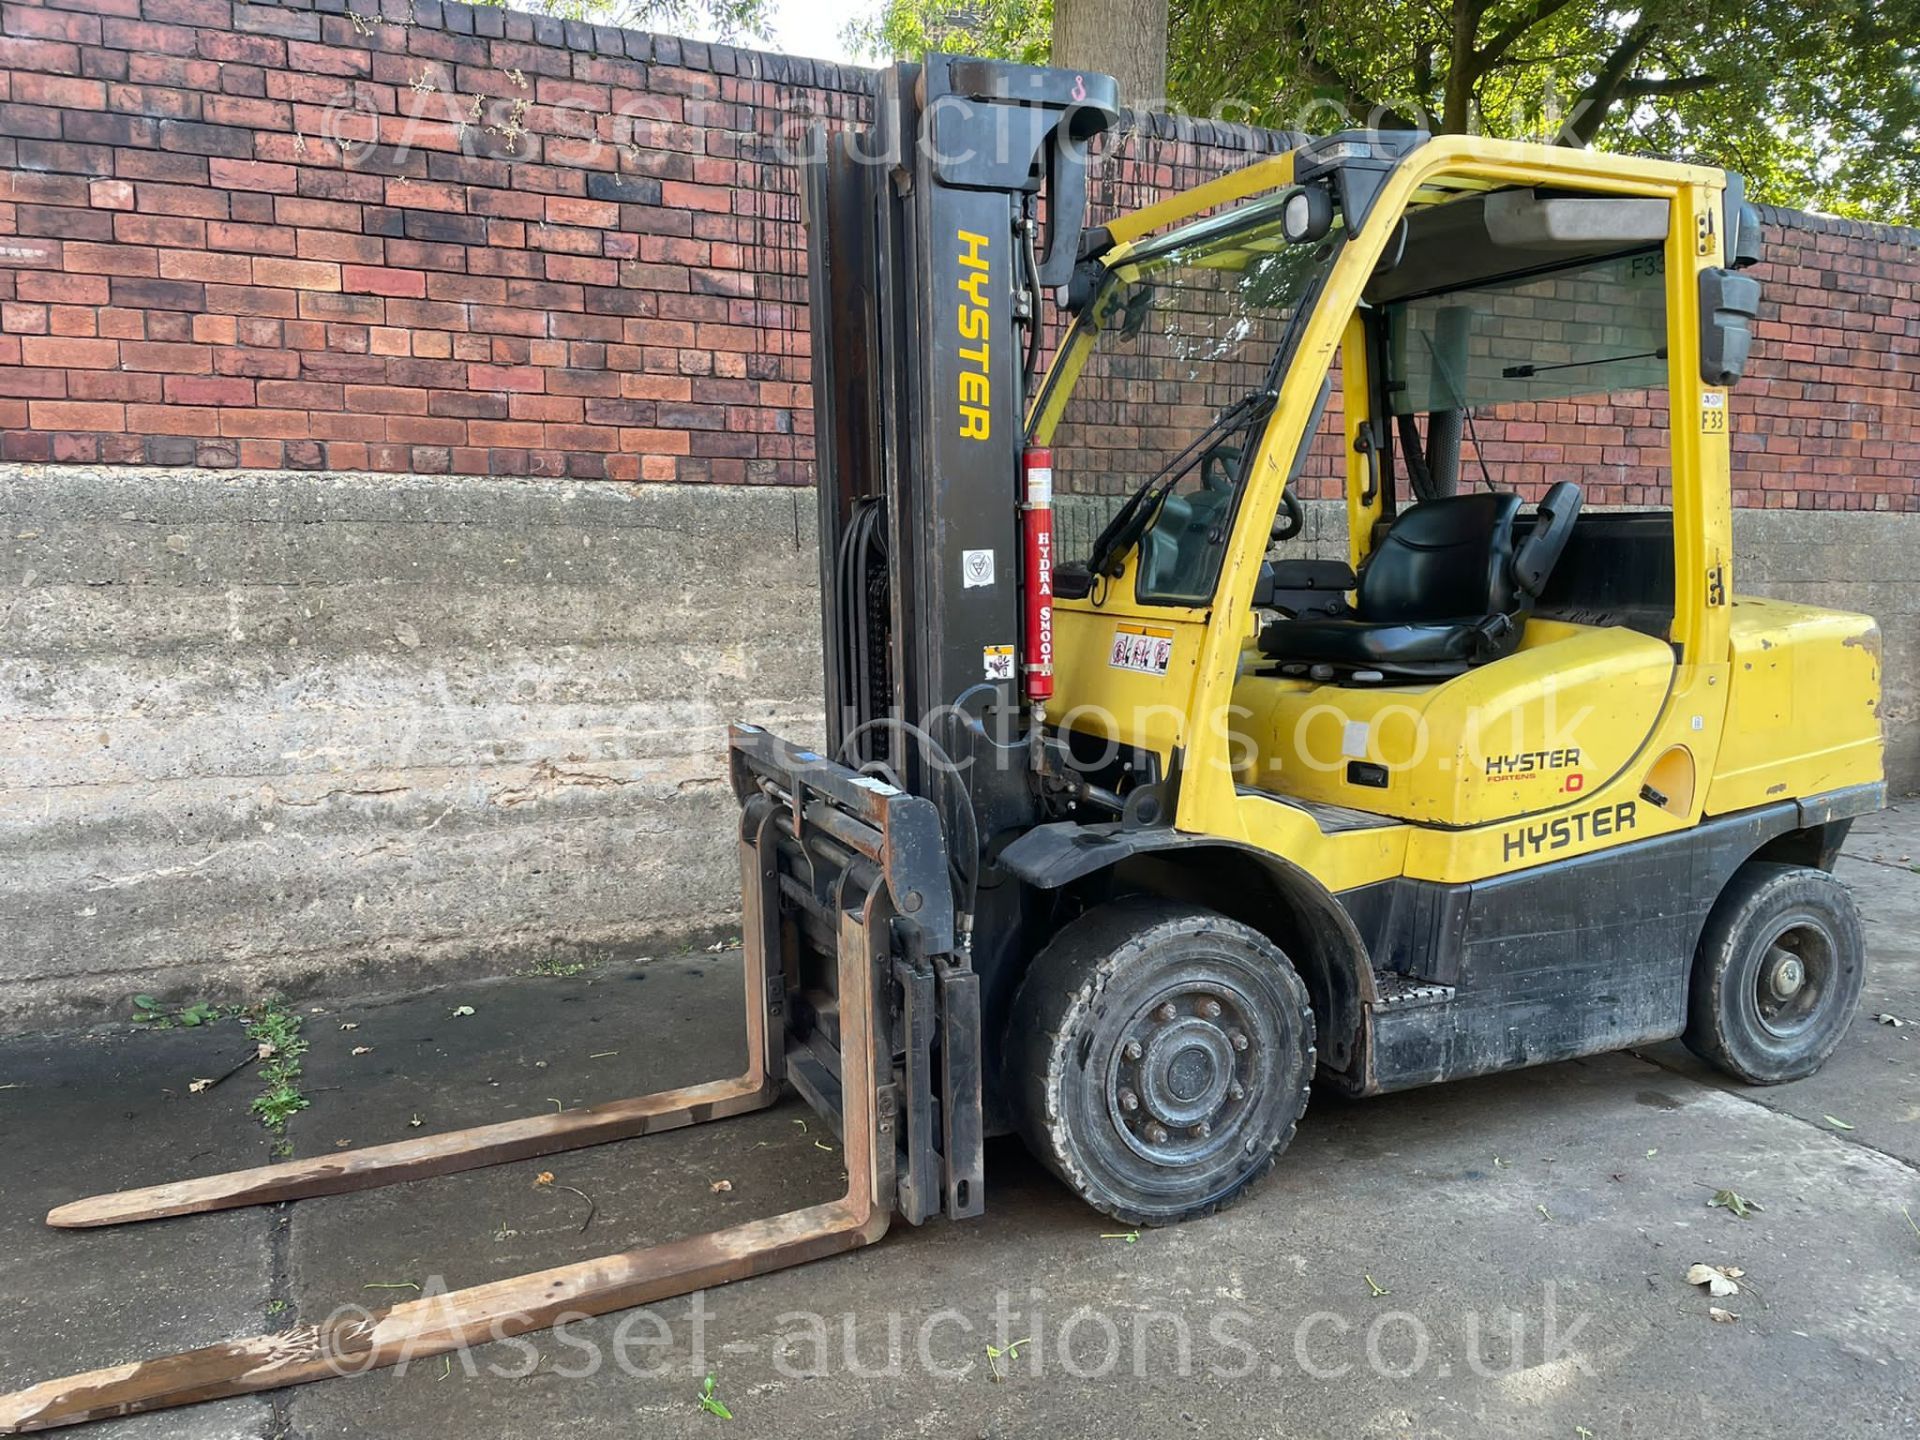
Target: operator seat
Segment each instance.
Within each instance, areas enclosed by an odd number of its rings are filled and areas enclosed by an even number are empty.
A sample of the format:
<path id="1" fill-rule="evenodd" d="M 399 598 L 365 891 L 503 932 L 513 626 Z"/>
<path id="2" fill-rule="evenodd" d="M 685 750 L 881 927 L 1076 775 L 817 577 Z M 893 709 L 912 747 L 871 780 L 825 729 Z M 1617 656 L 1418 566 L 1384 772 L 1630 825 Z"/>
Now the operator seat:
<path id="1" fill-rule="evenodd" d="M 1581 506 L 1583 492 L 1576 483 L 1563 480 L 1549 490 L 1528 533 L 1516 540 L 1522 500 L 1509 492 L 1436 497 L 1405 510 L 1392 523 L 1359 575 L 1353 608 L 1335 616 L 1269 623 L 1258 640 L 1261 653 L 1287 668 L 1320 666 L 1414 677 L 1446 677 L 1512 653 L 1521 642 L 1525 621 L 1568 541 Z"/>

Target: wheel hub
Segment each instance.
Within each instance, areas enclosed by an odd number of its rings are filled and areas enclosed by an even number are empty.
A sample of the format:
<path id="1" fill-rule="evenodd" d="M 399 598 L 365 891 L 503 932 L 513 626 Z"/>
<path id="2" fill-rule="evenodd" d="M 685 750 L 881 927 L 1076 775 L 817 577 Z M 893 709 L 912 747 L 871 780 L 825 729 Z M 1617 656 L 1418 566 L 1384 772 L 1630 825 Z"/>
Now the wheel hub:
<path id="1" fill-rule="evenodd" d="M 1240 997 L 1209 986 L 1156 994 L 1138 1008 L 1115 1049 L 1109 1070 L 1108 1107 L 1118 1130 L 1131 1149 L 1153 1162 L 1171 1167 L 1189 1165 L 1234 1142 L 1234 1123 L 1252 1107 L 1253 1083 L 1260 1059 Z"/>
<path id="2" fill-rule="evenodd" d="M 1800 992 L 1806 981 L 1806 968 L 1800 957 L 1782 948 L 1775 948 L 1769 957 L 1763 979 L 1770 994 L 1777 1000 L 1790 1000 Z"/>
<path id="3" fill-rule="evenodd" d="M 1754 1000 L 1761 1026 L 1777 1037 L 1788 1038 L 1798 1034 L 1814 1021 L 1832 987 L 1835 970 L 1833 943 L 1828 933 L 1819 926 L 1801 922 L 1784 926 L 1767 947 L 1754 975 Z"/>

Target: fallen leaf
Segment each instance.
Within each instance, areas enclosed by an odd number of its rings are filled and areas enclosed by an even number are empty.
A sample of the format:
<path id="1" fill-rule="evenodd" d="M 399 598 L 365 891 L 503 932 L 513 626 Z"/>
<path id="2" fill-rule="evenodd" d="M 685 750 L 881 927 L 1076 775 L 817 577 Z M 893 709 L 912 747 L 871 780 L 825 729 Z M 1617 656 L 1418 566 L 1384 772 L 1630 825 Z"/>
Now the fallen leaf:
<path id="1" fill-rule="evenodd" d="M 1897 1028 L 1903 1026 L 1906 1022 L 1901 1018 L 1889 1013 L 1876 1013 L 1872 1018 L 1877 1022 Z"/>
<path id="2" fill-rule="evenodd" d="M 1658 1147 L 1648 1149 L 1645 1153 L 1647 1159 L 1654 1158 L 1658 1153 Z"/>
<path id="3" fill-rule="evenodd" d="M 372 1053 L 374 1047 L 366 1046 L 354 1046 L 350 1052 L 352 1056 L 360 1056 Z"/>
<path id="4" fill-rule="evenodd" d="M 1734 1282 L 1743 1272 L 1736 1267 L 1718 1267 L 1703 1263 L 1694 1263 L 1686 1273 L 1687 1284 L 1705 1285 L 1713 1298 L 1722 1298 L 1740 1293 L 1740 1287 Z"/>
<path id="5" fill-rule="evenodd" d="M 1735 1214 L 1737 1218 L 1746 1219 L 1749 1211 L 1764 1211 L 1764 1206 L 1758 1202 L 1746 1198 L 1731 1189 L 1720 1189 L 1707 1202 L 1708 1208 L 1726 1208 Z"/>
<path id="6" fill-rule="evenodd" d="M 1711 1306 L 1708 1311 L 1711 1320 L 1716 1323 L 1729 1324 L 1736 1322 L 1741 1318 L 1738 1314 L 1717 1306 Z"/>
<path id="7" fill-rule="evenodd" d="M 534 1182 L 535 1186 L 551 1186 L 555 1181 L 555 1175 L 551 1172 L 542 1171 L 536 1176 Z"/>
<path id="8" fill-rule="evenodd" d="M 1851 1131 L 1856 1127 L 1827 1113 L 1823 1118 L 1832 1126 L 1843 1131 Z"/>
<path id="9" fill-rule="evenodd" d="M 721 1179 L 711 1182 L 710 1189 L 713 1193 L 724 1193 L 731 1192 L 733 1188 L 731 1181 L 726 1179 Z"/>
<path id="10" fill-rule="evenodd" d="M 454 1017 L 469 1017 L 476 1013 L 474 1007 L 467 1005 L 461 1005 L 453 1008 L 450 1014 Z"/>
<path id="11" fill-rule="evenodd" d="M 258 1043 L 256 1058 L 260 1060 L 272 1059 L 278 1054 L 277 1047 L 271 1042 L 262 1041 Z"/>
<path id="12" fill-rule="evenodd" d="M 189 1089 L 191 1094 L 198 1094 L 212 1087 L 217 1082 L 212 1078 L 196 1078 L 190 1082 Z"/>

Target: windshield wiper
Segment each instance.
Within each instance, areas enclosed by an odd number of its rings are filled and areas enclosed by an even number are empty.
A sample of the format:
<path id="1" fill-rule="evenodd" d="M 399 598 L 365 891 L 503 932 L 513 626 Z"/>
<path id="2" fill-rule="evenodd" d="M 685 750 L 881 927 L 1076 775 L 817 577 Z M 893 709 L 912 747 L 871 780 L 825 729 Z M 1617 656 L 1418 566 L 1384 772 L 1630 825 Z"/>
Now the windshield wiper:
<path id="1" fill-rule="evenodd" d="M 1503 378 L 1528 378 L 1541 374 L 1573 368 L 1577 368 L 1651 358 L 1666 359 L 1668 354 L 1667 348 L 1663 346 L 1644 352 L 1591 358 L 1544 365 L 1524 364 L 1505 367 L 1502 372 Z"/>
<path id="2" fill-rule="evenodd" d="M 1220 414 L 1176 456 L 1137 488 L 1101 532 L 1093 546 L 1089 568 L 1094 575 L 1111 575 L 1143 534 L 1155 508 L 1153 501 L 1191 468 L 1194 458 L 1238 430 L 1252 425 L 1271 410 L 1277 398 L 1277 390 L 1268 388 L 1248 393 Z"/>

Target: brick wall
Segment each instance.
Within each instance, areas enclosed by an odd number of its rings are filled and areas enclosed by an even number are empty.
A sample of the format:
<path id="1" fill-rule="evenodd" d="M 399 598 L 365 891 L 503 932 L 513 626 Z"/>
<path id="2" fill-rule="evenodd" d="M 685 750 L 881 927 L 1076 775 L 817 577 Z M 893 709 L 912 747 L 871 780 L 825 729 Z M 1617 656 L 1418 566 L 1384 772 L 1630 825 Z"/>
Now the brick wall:
<path id="1" fill-rule="evenodd" d="M 0 459 L 793 484 L 810 480 L 811 447 L 803 257 L 791 147 L 807 115 L 842 124 L 863 115 L 871 78 L 860 70 L 433 0 L 3 0 L 0 33 Z M 1915 233 L 1771 211 L 1758 378 L 1735 393 L 1738 500 L 1749 507 L 1920 509 L 1920 306 Z M 1128 208 L 1243 162 L 1278 136 L 1153 120 L 1104 155 L 1092 187 L 1097 214 Z M 1559 412 L 1488 418 L 1480 437 L 1502 464 L 1553 464 Z M 1641 476 L 1664 441 L 1626 428 L 1608 464 Z"/>

